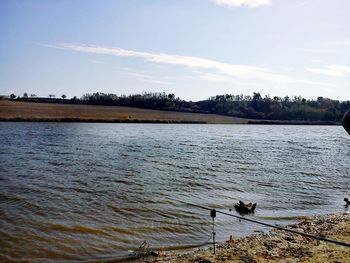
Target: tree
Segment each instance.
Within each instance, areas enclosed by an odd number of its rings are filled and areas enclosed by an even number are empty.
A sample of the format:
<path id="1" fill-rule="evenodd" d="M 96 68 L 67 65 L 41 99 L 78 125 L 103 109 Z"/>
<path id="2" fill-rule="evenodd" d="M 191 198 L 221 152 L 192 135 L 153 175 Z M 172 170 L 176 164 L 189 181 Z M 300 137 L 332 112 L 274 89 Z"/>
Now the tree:
<path id="1" fill-rule="evenodd" d="M 60 97 L 62 97 L 62 99 L 66 99 L 67 96 L 64 94 Z"/>
<path id="2" fill-rule="evenodd" d="M 10 96 L 10 99 L 13 100 L 16 98 L 16 95 L 12 93 Z"/>
<path id="3" fill-rule="evenodd" d="M 55 98 L 55 95 L 53 94 L 49 94 L 49 98 Z"/>
<path id="4" fill-rule="evenodd" d="M 254 92 L 253 95 L 253 99 L 251 105 L 255 111 L 260 111 L 261 105 L 260 101 L 262 100 L 261 94 L 259 93 Z"/>
<path id="5" fill-rule="evenodd" d="M 292 120 L 315 121 L 329 121 L 340 122 L 343 115 L 350 107 L 350 101 L 340 101 L 319 97 L 315 100 L 306 99 L 299 96 L 295 96 L 291 97 L 287 96 L 283 97 L 265 95 L 263 98 L 260 93 L 256 92 L 249 96 L 242 95 L 233 95 L 229 94 L 213 96 L 206 100 L 195 102 L 182 100 L 171 93 L 149 92 L 145 92 L 141 94 L 127 95 L 120 95 L 97 92 L 90 94 L 84 94 L 80 99 L 75 96 L 70 100 L 74 103 L 81 104 L 128 106 L 152 109 L 160 109 L 193 112 L 214 113 L 237 117 L 252 118 L 271 120 Z M 51 99 L 55 95 L 50 95 Z M 55 99 L 51 102 L 57 102 Z"/>
<path id="6" fill-rule="evenodd" d="M 175 99 L 175 95 L 173 94 L 168 94 L 169 101 L 170 100 L 174 100 Z"/>
<path id="7" fill-rule="evenodd" d="M 253 95 L 253 100 L 258 101 L 262 99 L 261 94 L 259 93 L 254 92 Z"/>
<path id="8" fill-rule="evenodd" d="M 28 93 L 26 91 L 23 95 L 23 98 L 28 98 Z"/>

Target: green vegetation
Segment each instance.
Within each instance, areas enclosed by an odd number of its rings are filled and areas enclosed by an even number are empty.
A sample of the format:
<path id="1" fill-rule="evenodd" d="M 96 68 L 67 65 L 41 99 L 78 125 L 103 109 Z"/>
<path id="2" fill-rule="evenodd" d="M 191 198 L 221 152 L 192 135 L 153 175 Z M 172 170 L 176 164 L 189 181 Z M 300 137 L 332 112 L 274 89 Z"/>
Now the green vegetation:
<path id="1" fill-rule="evenodd" d="M 350 101 L 341 102 L 337 100 L 319 97 L 315 100 L 307 100 L 301 97 L 297 97 L 289 98 L 288 96 L 281 98 L 276 96 L 272 98 L 266 95 L 263 99 L 259 93 L 254 93 L 253 96 L 231 95 L 227 95 L 217 96 L 205 101 L 198 102 L 199 107 L 204 110 L 210 109 L 214 113 L 254 119 L 271 120 L 304 121 L 329 121 L 340 122 L 347 109 L 350 108 Z"/>
<path id="2" fill-rule="evenodd" d="M 225 94 L 227 95 L 218 95 L 202 101 L 195 102 L 182 100 L 173 94 L 159 93 L 146 93 L 126 96 L 124 95 L 109 94 L 96 92 L 96 93 L 83 95 L 80 99 L 76 97 L 67 100 L 64 94 L 61 99 L 57 98 L 52 94 L 47 98 L 30 97 L 26 94 L 21 98 L 11 94 L 10 99 L 15 100 L 37 102 L 48 102 L 78 104 L 121 106 L 125 106 L 161 110 L 201 113 L 210 113 L 236 117 L 263 120 L 297 121 L 328 122 L 341 122 L 342 117 L 346 111 L 350 108 L 350 101 L 340 101 L 322 97 L 310 100 L 300 97 L 272 97 L 268 96 L 262 97 L 260 93 L 255 93 L 251 96 Z"/>

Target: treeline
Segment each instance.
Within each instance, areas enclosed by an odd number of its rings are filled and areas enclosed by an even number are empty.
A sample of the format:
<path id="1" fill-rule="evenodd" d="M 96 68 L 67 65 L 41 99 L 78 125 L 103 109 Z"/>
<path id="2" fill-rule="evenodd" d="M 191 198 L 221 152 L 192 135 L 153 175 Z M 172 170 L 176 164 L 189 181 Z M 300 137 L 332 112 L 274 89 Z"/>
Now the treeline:
<path id="1" fill-rule="evenodd" d="M 268 96 L 262 97 L 260 93 L 255 93 L 251 96 L 225 94 L 227 95 L 218 95 L 202 101 L 195 102 L 182 100 L 173 94 L 159 93 L 147 93 L 131 95 L 130 96 L 102 93 L 85 94 L 80 98 L 74 97 L 71 99 L 67 99 L 63 95 L 61 99 L 49 97 L 51 98 L 23 97 L 17 97 L 12 94 L 10 99 L 24 101 L 81 104 L 106 105 L 125 106 L 151 109 L 203 113 L 211 113 L 236 117 L 264 120 L 308 121 L 323 121 L 340 122 L 344 114 L 350 107 L 350 101 L 340 101 L 322 97 L 315 99 L 306 99 L 299 96 L 291 97 L 286 96 L 282 98 L 277 96 L 272 97 Z"/>
<path id="2" fill-rule="evenodd" d="M 199 107 L 203 110 L 209 109 L 214 113 L 247 118 L 267 120 L 282 120 L 305 121 L 331 121 L 340 122 L 344 114 L 350 107 L 350 101 L 340 101 L 322 97 L 318 97 L 317 99 L 308 100 L 299 96 L 292 97 L 286 96 L 282 98 L 277 96 L 272 97 L 268 96 L 262 97 L 260 93 L 253 93 L 253 96 L 235 95 L 220 95 L 213 97 L 208 100 L 198 102 Z"/>

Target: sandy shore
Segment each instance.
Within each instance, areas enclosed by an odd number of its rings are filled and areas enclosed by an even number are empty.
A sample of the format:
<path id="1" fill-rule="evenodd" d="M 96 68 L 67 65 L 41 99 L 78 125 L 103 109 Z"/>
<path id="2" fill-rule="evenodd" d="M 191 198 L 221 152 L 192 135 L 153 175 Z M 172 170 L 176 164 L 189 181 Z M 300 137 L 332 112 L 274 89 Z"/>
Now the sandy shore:
<path id="1" fill-rule="evenodd" d="M 157 252 L 158 256 L 152 256 L 138 260 L 137 262 L 197 262 L 201 263 L 220 262 L 350 262 L 350 248 L 322 241 L 319 241 L 299 235 L 280 230 L 271 230 L 270 233 L 253 235 L 236 240 L 230 244 L 217 244 L 216 256 L 213 253 L 212 248 L 199 250 L 180 255 L 175 253 L 165 252 Z M 294 225 L 287 226 L 287 228 L 302 232 L 316 235 L 339 241 L 350 243 L 350 213 L 340 213 L 331 215 L 310 217 Z"/>

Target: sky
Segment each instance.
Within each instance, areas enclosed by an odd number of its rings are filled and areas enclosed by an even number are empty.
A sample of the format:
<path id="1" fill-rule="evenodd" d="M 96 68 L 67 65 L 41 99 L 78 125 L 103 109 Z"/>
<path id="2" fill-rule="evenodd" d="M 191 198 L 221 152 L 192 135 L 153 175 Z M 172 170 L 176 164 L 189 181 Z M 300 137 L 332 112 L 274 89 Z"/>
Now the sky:
<path id="1" fill-rule="evenodd" d="M 69 98 L 87 93 L 100 92 L 126 95 L 147 92 L 158 92 L 173 93 L 182 99 L 198 101 L 220 94 L 241 94 L 250 95 L 254 92 L 272 96 L 300 96 L 310 99 L 320 96 L 341 100 L 350 100 L 350 0 L 93 0 L 0 0 L 0 95 L 15 94 L 21 96 L 25 92 L 39 96 L 54 94 L 58 97 L 64 94 Z"/>

